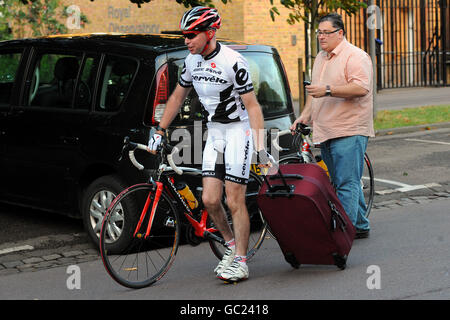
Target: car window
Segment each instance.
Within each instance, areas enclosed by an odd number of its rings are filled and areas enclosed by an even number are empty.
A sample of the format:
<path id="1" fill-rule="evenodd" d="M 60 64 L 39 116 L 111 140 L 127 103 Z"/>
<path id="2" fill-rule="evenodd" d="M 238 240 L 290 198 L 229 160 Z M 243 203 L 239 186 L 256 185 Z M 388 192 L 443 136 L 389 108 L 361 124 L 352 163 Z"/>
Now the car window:
<path id="1" fill-rule="evenodd" d="M 261 106 L 265 118 L 286 112 L 288 108 L 287 91 L 285 85 L 285 80 L 283 76 L 284 72 L 276 62 L 273 55 L 265 53 L 253 52 L 248 52 L 242 51 L 241 54 L 246 58 L 248 62 L 257 100 Z"/>
<path id="2" fill-rule="evenodd" d="M 74 109 L 84 109 L 89 110 L 91 105 L 96 79 L 97 71 L 100 59 L 98 55 L 91 54 L 87 54 L 84 59 L 80 76 L 76 90 Z"/>
<path id="3" fill-rule="evenodd" d="M 131 84 L 137 69 L 137 62 L 132 59 L 117 56 L 107 55 L 102 70 L 102 79 L 100 83 L 100 94 L 99 103 L 96 107 L 96 111 L 113 112 L 119 109 L 127 94 L 131 86 Z"/>
<path id="4" fill-rule="evenodd" d="M 17 71 L 19 66 L 22 53 L 20 52 L 10 52 L 8 53 L 0 53 L 0 106 L 8 106 L 10 102 L 11 95 L 13 86 Z"/>
<path id="5" fill-rule="evenodd" d="M 28 89 L 28 100 L 30 106 L 54 108 L 71 108 L 75 90 L 76 81 L 82 59 L 81 55 L 74 55 L 50 53 L 40 53 L 35 60 L 35 64 L 29 77 L 31 80 Z"/>
<path id="6" fill-rule="evenodd" d="M 172 125 L 181 125 L 192 124 L 193 121 L 203 121 L 202 107 L 197 94 L 196 94 L 195 90 L 191 90 L 184 102 L 177 117 L 176 117 L 172 123 Z M 174 60 L 169 67 L 170 91 L 171 93 L 178 82 L 184 63 L 184 58 L 179 60 Z"/>

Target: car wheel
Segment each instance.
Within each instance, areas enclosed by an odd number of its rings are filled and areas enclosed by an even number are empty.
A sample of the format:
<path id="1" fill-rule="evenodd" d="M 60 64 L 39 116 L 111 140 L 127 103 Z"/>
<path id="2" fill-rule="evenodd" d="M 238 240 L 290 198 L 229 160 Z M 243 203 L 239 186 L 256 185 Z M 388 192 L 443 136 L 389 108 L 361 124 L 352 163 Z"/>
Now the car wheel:
<path id="1" fill-rule="evenodd" d="M 105 215 L 108 208 L 114 199 L 125 187 L 125 186 L 118 177 L 113 175 L 101 177 L 97 179 L 90 184 L 83 194 L 82 207 L 82 217 L 85 229 L 88 234 L 97 247 L 99 246 L 99 239 L 104 215 Z M 136 221 L 136 203 L 131 199 L 123 203 L 117 216 L 111 224 L 113 224 L 112 228 L 116 232 L 105 239 L 108 245 L 111 250 L 121 250 L 129 243 L 132 234 L 131 227 Z"/>

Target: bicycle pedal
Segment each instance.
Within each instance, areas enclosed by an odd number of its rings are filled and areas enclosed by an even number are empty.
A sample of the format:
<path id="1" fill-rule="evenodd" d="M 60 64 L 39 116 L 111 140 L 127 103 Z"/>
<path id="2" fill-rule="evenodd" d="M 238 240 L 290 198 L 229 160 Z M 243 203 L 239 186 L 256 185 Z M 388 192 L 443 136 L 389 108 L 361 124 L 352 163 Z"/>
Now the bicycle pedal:
<path id="1" fill-rule="evenodd" d="M 231 284 L 235 285 L 239 283 L 240 282 L 247 280 L 249 278 L 245 278 L 237 280 L 230 280 L 222 278 L 220 276 L 216 277 L 221 280 L 226 284 Z"/>

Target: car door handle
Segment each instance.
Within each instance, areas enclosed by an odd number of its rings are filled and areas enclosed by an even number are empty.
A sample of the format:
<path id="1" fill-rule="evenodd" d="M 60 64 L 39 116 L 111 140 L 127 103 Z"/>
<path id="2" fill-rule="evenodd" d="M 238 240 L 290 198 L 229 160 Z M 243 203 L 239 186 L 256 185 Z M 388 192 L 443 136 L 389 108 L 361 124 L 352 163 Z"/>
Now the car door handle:
<path id="1" fill-rule="evenodd" d="M 69 145 L 78 145 L 79 141 L 79 138 L 77 137 L 71 137 L 65 136 L 61 136 L 60 138 L 63 143 Z"/>

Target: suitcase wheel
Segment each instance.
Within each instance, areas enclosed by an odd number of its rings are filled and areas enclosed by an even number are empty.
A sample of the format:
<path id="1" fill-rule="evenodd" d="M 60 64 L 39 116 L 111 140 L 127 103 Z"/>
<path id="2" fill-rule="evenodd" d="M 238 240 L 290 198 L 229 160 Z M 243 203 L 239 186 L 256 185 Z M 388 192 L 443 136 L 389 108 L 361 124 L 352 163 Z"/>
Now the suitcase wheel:
<path id="1" fill-rule="evenodd" d="M 293 253 L 291 253 L 289 252 L 284 255 L 285 259 L 293 268 L 298 269 L 300 266 L 300 262 L 299 264 Z"/>
<path id="2" fill-rule="evenodd" d="M 341 256 L 335 253 L 334 252 L 333 257 L 335 264 L 339 269 L 344 270 L 346 268 L 346 264 L 347 256 Z"/>

